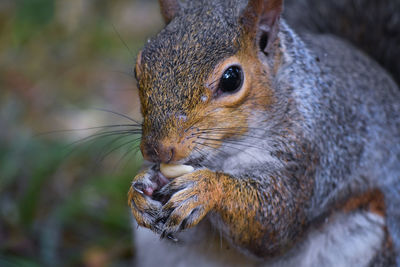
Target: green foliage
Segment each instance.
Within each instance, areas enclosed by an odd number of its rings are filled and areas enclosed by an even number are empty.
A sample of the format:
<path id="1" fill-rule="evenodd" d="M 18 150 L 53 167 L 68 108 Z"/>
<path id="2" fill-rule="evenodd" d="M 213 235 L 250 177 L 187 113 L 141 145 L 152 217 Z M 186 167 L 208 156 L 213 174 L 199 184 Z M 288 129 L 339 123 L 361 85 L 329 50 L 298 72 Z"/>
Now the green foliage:
<path id="1" fill-rule="evenodd" d="M 83 144 L 72 148 L 61 143 L 32 138 L 26 140 L 21 150 L 15 149 L 16 144 L 2 144 L 1 149 L 0 188 L 0 207 L 4 234 L 11 236 L 17 236 L 19 241 L 15 243 L 9 239 L 2 242 L 1 247 L 5 258 L 1 259 L 4 263 L 29 266 L 35 263 L 23 258 L 27 256 L 42 264 L 58 264 L 62 261 L 66 261 L 72 264 L 80 264 L 86 249 L 95 246 L 109 247 L 116 244 L 121 247 L 115 252 L 118 256 L 132 250 L 130 213 L 126 201 L 126 197 L 132 177 L 137 171 L 141 163 L 140 157 L 133 155 L 124 162 L 119 162 L 120 158 L 127 153 L 125 149 L 108 156 L 116 158 L 112 162 L 112 169 L 120 164 L 114 171 L 109 171 L 100 165 L 107 164 L 106 160 L 98 162 L 98 149 L 104 146 L 110 140 L 100 140 L 87 144 Z M 11 208 L 7 207 L 11 202 L 15 207 Z M 70 170 L 79 170 L 74 174 Z"/>
<path id="2" fill-rule="evenodd" d="M 33 260 L 25 258 L 24 257 L 8 256 L 2 256 L 0 253 L 0 266 L 15 267 L 37 267 L 42 266 Z"/>
<path id="3" fill-rule="evenodd" d="M 158 6 L 146 1 L 138 2 L 127 0 L 105 1 L 6 0 L 8 9 L 0 11 L 0 232 L 0 266 L 65 266 L 86 265 L 100 258 L 106 263 L 117 265 L 129 265 L 133 257 L 131 221 L 131 214 L 127 204 L 127 194 L 130 184 L 142 161 L 140 153 L 134 153 L 137 142 L 123 144 L 138 137 L 133 135 L 114 141 L 114 136 L 98 138 L 94 141 L 82 142 L 72 146 L 68 145 L 74 140 L 85 137 L 85 131 L 67 132 L 63 134 L 36 135 L 41 132 L 62 129 L 99 126 L 99 118 L 107 117 L 105 113 L 88 114 L 85 110 L 92 107 L 106 107 L 125 114 L 135 114 L 138 110 L 137 94 L 134 80 L 130 75 L 134 59 L 129 50 L 135 54 L 145 40 L 161 23 L 149 23 L 158 16 Z M 148 19 L 147 27 L 122 22 L 136 17 L 134 12 L 144 4 L 150 5 L 156 15 Z M 121 12 L 128 8 L 133 11 L 125 14 L 126 18 L 120 20 Z M 113 118 L 109 124 L 119 123 Z"/>
<path id="4" fill-rule="evenodd" d="M 17 10 L 15 18 L 14 29 L 14 36 L 16 44 L 22 44 L 32 37 L 40 32 L 44 27 L 50 23 L 54 15 L 54 0 L 17 0 Z"/>

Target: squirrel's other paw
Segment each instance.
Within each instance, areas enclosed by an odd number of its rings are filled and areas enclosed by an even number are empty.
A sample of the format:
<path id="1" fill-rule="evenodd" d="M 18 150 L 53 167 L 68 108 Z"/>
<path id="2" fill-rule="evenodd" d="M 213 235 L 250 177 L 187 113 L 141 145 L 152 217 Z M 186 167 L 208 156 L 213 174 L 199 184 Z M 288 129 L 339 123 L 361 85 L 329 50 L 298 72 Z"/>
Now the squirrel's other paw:
<path id="1" fill-rule="evenodd" d="M 157 219 L 157 223 L 161 223 L 161 227 L 162 237 L 169 236 L 184 229 L 192 227 L 199 223 L 210 210 L 214 208 L 221 196 L 218 184 L 217 174 L 211 171 L 203 169 L 176 178 L 160 190 L 159 194 L 171 196 L 167 203 L 162 208 L 158 218 Z"/>
<path id="2" fill-rule="evenodd" d="M 135 218 L 138 224 L 139 225 L 150 229 L 156 232 L 160 233 L 160 226 L 156 223 L 156 219 L 162 208 L 162 203 L 152 198 L 153 191 L 155 191 L 159 185 L 158 186 L 157 179 L 157 173 L 151 170 L 147 170 L 140 173 L 135 177 L 133 181 L 130 189 L 128 195 L 128 203 Z"/>

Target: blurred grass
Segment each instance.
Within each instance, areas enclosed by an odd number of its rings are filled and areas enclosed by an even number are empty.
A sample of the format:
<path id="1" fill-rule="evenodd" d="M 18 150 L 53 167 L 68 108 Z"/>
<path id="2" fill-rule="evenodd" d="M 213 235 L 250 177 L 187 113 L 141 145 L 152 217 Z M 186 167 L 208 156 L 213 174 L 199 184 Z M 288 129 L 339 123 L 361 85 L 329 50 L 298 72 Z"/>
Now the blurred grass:
<path id="1" fill-rule="evenodd" d="M 69 146 L 71 142 L 81 139 L 94 131 L 75 131 L 40 135 L 39 133 L 55 130 L 80 128 L 119 123 L 130 123 L 126 119 L 89 108 L 106 108 L 140 119 L 136 87 L 132 74 L 134 57 L 146 39 L 159 30 L 162 25 L 156 1 L 117 0 L 113 1 L 99 0 L 1 0 L 0 5 L 0 266 L 73 266 L 77 265 L 92 266 L 129 266 L 133 257 L 131 220 L 126 198 L 131 180 L 141 164 L 141 157 L 136 148 L 135 135 L 128 135 L 117 140 L 111 136 Z"/>

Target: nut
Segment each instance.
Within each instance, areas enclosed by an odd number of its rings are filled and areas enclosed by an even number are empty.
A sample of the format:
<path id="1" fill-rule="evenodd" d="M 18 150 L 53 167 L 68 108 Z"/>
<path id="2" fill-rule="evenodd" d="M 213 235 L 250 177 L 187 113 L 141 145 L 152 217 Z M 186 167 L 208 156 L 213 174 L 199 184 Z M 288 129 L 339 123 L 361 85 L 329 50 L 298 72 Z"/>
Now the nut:
<path id="1" fill-rule="evenodd" d="M 194 171 L 194 169 L 192 166 L 188 165 L 171 164 L 167 164 L 161 163 L 160 166 L 160 170 L 163 175 L 168 178 L 175 178 Z"/>

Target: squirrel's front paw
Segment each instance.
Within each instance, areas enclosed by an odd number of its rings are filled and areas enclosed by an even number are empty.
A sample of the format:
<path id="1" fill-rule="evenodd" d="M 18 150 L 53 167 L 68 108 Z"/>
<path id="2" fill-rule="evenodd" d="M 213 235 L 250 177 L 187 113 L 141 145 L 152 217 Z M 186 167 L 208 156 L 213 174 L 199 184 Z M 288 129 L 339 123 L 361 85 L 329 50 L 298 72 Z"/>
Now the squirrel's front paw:
<path id="1" fill-rule="evenodd" d="M 167 203 L 162 208 L 157 221 L 161 226 L 162 237 L 164 237 L 190 227 L 194 226 L 199 223 L 204 216 L 214 207 L 221 197 L 220 188 L 218 184 L 217 174 L 209 170 L 203 169 L 176 178 L 160 190 L 159 194 L 167 196 L 171 196 Z"/>
<path id="2" fill-rule="evenodd" d="M 135 218 L 138 224 L 139 225 L 150 229 L 156 232 L 161 233 L 160 228 L 156 221 L 162 207 L 162 203 L 160 201 L 153 199 L 153 193 L 160 185 L 160 179 L 157 172 L 150 169 L 142 172 L 137 175 L 134 179 L 128 194 L 128 203 Z"/>

